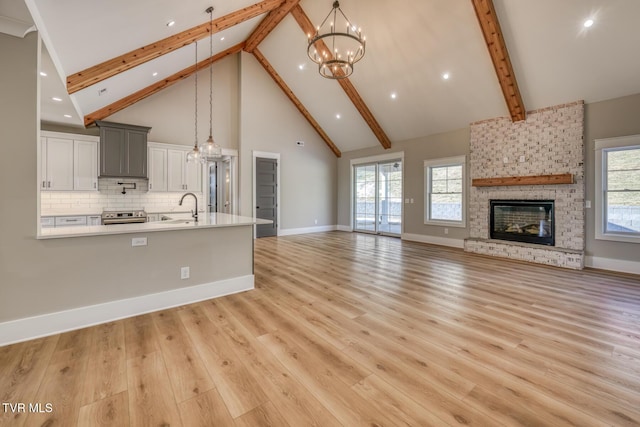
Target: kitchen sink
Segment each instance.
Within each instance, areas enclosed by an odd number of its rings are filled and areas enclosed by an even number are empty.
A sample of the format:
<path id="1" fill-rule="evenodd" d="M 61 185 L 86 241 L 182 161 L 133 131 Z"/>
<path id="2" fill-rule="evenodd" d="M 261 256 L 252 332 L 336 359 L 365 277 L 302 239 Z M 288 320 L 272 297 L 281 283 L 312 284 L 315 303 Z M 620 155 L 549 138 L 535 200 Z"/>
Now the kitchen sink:
<path id="1" fill-rule="evenodd" d="M 174 219 L 172 220 L 165 220 L 161 221 L 162 223 L 167 224 L 190 224 L 194 222 L 193 220 L 181 219 Z"/>

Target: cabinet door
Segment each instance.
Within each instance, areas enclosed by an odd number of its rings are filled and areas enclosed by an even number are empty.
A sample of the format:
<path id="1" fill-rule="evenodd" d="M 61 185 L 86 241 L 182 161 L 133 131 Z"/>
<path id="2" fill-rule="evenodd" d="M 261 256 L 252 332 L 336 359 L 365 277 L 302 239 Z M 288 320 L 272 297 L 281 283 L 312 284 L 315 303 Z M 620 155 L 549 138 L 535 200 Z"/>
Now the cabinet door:
<path id="1" fill-rule="evenodd" d="M 185 158 L 185 189 L 189 191 L 197 192 L 201 192 L 202 170 L 202 166 L 199 162 L 193 163 L 187 163 Z"/>
<path id="2" fill-rule="evenodd" d="M 41 138 L 40 166 L 41 173 L 40 178 L 41 179 L 40 186 L 42 190 L 47 190 L 47 145 L 46 141 L 47 141 L 45 137 L 41 137 Z"/>
<path id="3" fill-rule="evenodd" d="M 93 216 L 93 215 L 87 217 L 87 225 L 92 225 L 90 226 L 97 225 L 101 225 L 101 216 Z"/>
<path id="4" fill-rule="evenodd" d="M 73 190 L 73 185 L 74 147 L 73 140 L 52 138 L 47 138 L 46 158 L 47 162 L 46 166 L 47 174 L 46 178 L 48 190 Z"/>
<path id="5" fill-rule="evenodd" d="M 125 169 L 127 173 L 127 176 L 147 178 L 147 133 L 142 131 L 126 130 L 125 133 L 125 149 L 127 154 L 125 158 Z"/>
<path id="6" fill-rule="evenodd" d="M 167 187 L 168 191 L 185 191 L 184 176 L 184 172 L 186 165 L 186 152 L 182 150 L 173 150 L 169 149 L 167 152 L 167 167 L 168 183 Z"/>
<path id="7" fill-rule="evenodd" d="M 121 161 L 124 157 L 124 137 L 125 129 L 102 127 L 100 131 L 100 176 L 110 176 L 114 177 L 123 176 L 124 173 L 122 161 Z"/>
<path id="8" fill-rule="evenodd" d="M 74 143 L 74 190 L 97 190 L 97 179 L 98 173 L 97 169 L 98 165 L 97 151 L 98 149 L 97 142 L 85 141 L 80 141 L 76 140 Z"/>
<path id="9" fill-rule="evenodd" d="M 149 191 L 167 191 L 167 149 L 158 148 L 154 147 L 150 147 L 148 157 L 149 188 Z"/>

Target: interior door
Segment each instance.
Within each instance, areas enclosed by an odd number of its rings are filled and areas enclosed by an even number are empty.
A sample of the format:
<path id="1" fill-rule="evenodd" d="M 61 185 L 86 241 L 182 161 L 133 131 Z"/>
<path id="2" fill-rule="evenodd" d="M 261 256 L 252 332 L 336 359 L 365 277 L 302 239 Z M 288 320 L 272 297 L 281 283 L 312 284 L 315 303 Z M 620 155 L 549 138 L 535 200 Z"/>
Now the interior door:
<path id="1" fill-rule="evenodd" d="M 256 194 L 256 199 L 255 214 L 256 218 L 271 220 L 272 224 L 260 224 L 256 226 L 256 237 L 260 238 L 262 237 L 277 236 L 277 160 L 266 158 L 256 158 L 255 188 Z"/>
<path id="2" fill-rule="evenodd" d="M 359 165 L 354 165 L 354 188 L 353 227 L 354 231 L 392 235 L 400 235 L 402 226 L 402 161 L 397 160 L 385 162 Z"/>
<path id="3" fill-rule="evenodd" d="M 218 212 L 217 200 L 218 188 L 217 172 L 218 168 L 218 162 L 214 162 L 209 165 L 209 212 Z"/>

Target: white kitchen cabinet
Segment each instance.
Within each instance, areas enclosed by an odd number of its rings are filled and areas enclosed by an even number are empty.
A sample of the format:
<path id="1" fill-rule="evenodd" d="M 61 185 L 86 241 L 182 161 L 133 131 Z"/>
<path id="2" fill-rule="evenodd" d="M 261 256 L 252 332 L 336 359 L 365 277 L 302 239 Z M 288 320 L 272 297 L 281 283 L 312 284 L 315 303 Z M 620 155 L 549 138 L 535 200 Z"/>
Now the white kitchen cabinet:
<path id="1" fill-rule="evenodd" d="M 98 190 L 98 143 L 93 141 L 88 141 L 74 140 L 74 166 L 73 170 L 74 182 L 74 190 Z"/>
<path id="2" fill-rule="evenodd" d="M 41 189 L 46 190 L 74 190 L 74 140 L 54 138 L 43 138 L 42 142 L 41 157 L 41 164 L 42 168 L 41 177 Z"/>
<path id="3" fill-rule="evenodd" d="M 102 225 L 102 219 L 100 215 L 94 215 L 90 216 L 87 216 L 87 225 L 93 226 L 94 225 Z"/>
<path id="4" fill-rule="evenodd" d="M 147 222 L 154 222 L 159 221 L 159 214 L 147 214 Z"/>
<path id="5" fill-rule="evenodd" d="M 202 165 L 199 163 L 186 163 L 186 157 L 189 150 L 167 149 L 167 191 L 190 191 L 201 192 L 202 170 Z"/>
<path id="6" fill-rule="evenodd" d="M 159 148 L 151 145 L 148 149 L 148 162 L 149 184 L 149 191 L 167 191 L 167 148 Z"/>
<path id="7" fill-rule="evenodd" d="M 44 228 L 51 228 L 55 227 L 55 218 L 51 216 L 47 217 L 41 217 L 41 227 Z"/>
<path id="8" fill-rule="evenodd" d="M 41 176 L 40 189 L 45 190 L 72 191 L 98 191 L 98 141 L 97 137 L 51 132 L 43 132 L 41 138 L 41 149 L 40 158 Z"/>
<path id="9" fill-rule="evenodd" d="M 55 227 L 81 226 L 87 226 L 87 216 L 55 216 Z"/>

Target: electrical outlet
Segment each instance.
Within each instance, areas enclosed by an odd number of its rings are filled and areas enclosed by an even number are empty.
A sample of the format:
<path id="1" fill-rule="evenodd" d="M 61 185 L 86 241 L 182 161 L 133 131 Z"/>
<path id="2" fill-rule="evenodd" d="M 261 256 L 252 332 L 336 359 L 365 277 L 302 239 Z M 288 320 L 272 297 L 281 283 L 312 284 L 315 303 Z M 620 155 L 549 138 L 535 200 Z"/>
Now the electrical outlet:
<path id="1" fill-rule="evenodd" d="M 316 218 L 314 221 L 315 226 L 316 225 L 318 224 L 318 220 Z"/>
<path id="2" fill-rule="evenodd" d="M 449 231 L 448 228 L 444 228 L 444 234 L 448 234 Z"/>
<path id="3" fill-rule="evenodd" d="M 408 198 L 405 199 L 405 204 L 409 204 L 410 203 L 410 199 Z"/>
<path id="4" fill-rule="evenodd" d="M 181 267 L 180 273 L 181 277 L 182 280 L 187 279 L 189 279 L 190 275 L 190 267 L 188 266 L 184 267 Z"/>
<path id="5" fill-rule="evenodd" d="M 524 163 L 526 160 L 525 156 L 523 155 L 519 157 L 519 161 L 520 163 Z"/>
<path id="6" fill-rule="evenodd" d="M 585 208 L 589 209 L 590 207 L 591 209 L 591 201 L 589 200 L 585 200 Z"/>
<path id="7" fill-rule="evenodd" d="M 136 238 L 132 238 L 131 243 L 132 247 L 141 246 L 146 246 L 147 244 L 147 238 L 145 237 L 138 237 Z"/>
<path id="8" fill-rule="evenodd" d="M 508 157 L 504 157 L 503 159 L 503 163 L 505 163 L 505 164 L 509 162 L 509 161 Z"/>
<path id="9" fill-rule="evenodd" d="M 413 204 L 414 203 L 414 199 L 412 197 L 410 200 L 410 204 Z"/>

